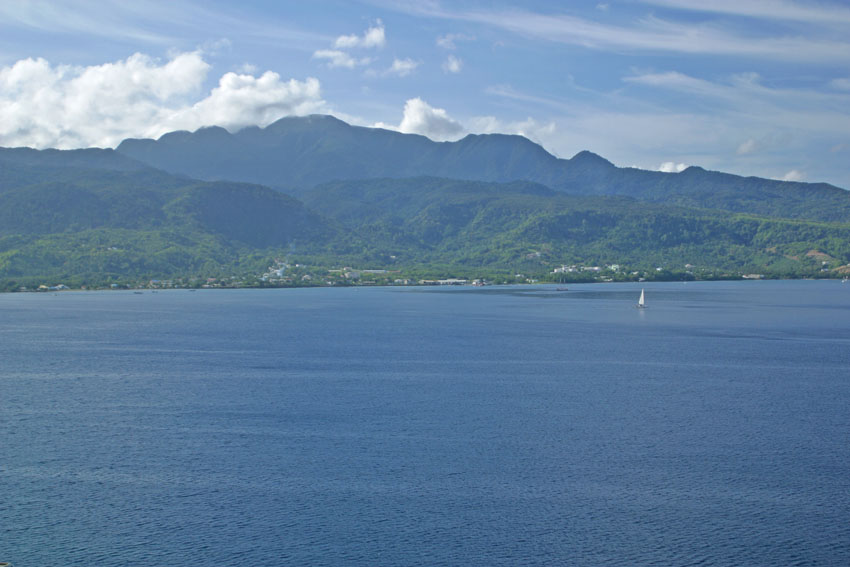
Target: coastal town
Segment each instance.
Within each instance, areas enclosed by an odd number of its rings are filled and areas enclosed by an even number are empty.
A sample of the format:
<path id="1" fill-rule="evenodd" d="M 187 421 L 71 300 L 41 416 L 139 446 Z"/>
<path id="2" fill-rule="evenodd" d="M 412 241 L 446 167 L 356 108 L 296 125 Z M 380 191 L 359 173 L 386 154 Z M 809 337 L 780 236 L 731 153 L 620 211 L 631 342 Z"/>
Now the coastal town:
<path id="1" fill-rule="evenodd" d="M 327 268 L 288 262 L 282 259 L 277 259 L 261 274 L 162 279 L 116 282 L 98 286 L 81 285 L 77 287 L 63 283 L 42 283 L 34 287 L 23 286 L 11 291 L 28 292 L 57 292 L 73 290 L 111 289 L 116 290 L 215 289 L 315 287 L 346 286 L 473 286 L 550 283 L 551 284 L 666 281 L 733 280 L 751 280 L 774 279 L 771 275 L 759 273 L 729 272 L 702 269 L 691 264 L 686 264 L 680 268 L 657 267 L 649 269 L 632 269 L 620 264 L 593 265 L 575 264 L 562 264 L 546 272 L 522 273 L 491 273 L 474 275 L 418 276 L 412 270 L 361 268 L 348 266 Z M 850 273 L 850 265 L 830 269 L 825 262 L 819 271 L 804 277 L 815 279 L 840 279 L 846 282 Z"/>

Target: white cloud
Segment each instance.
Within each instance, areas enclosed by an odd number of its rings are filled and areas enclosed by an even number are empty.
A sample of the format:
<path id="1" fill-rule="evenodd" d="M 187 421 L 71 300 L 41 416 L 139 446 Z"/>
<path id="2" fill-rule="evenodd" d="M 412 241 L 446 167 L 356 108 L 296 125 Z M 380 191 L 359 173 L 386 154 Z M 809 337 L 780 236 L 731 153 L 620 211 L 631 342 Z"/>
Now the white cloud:
<path id="1" fill-rule="evenodd" d="M 738 146 L 736 154 L 741 155 L 745 155 L 750 154 L 757 150 L 758 146 L 757 142 L 753 139 L 749 139 Z"/>
<path id="2" fill-rule="evenodd" d="M 0 69 L 0 146 L 19 146 L 71 148 L 95 146 L 111 147 L 128 137 L 155 137 L 175 129 L 196 129 L 202 126 L 218 125 L 234 129 L 252 124 L 265 125 L 287 114 L 305 114 L 326 110 L 317 79 L 283 81 L 276 73 L 268 72 L 259 77 L 248 74 L 226 73 L 208 95 L 203 96 L 202 87 L 210 68 L 199 52 L 177 54 L 164 63 L 142 54 L 135 54 L 124 60 L 87 67 L 60 65 L 54 66 L 44 59 L 25 59 Z"/>
<path id="3" fill-rule="evenodd" d="M 462 70 L 463 62 L 460 58 L 456 57 L 453 55 L 449 55 L 447 59 L 443 64 L 442 67 L 445 72 L 454 73 L 458 73 Z"/>
<path id="4" fill-rule="evenodd" d="M 352 69 L 358 66 L 367 65 L 371 62 L 371 58 L 362 58 L 358 59 L 351 56 L 345 52 L 337 50 L 319 50 L 313 53 L 313 58 L 328 60 L 328 68 L 345 68 Z"/>
<path id="5" fill-rule="evenodd" d="M 785 174 L 782 178 L 783 181 L 788 181 L 799 182 L 804 180 L 806 176 L 805 173 L 795 169 L 793 169 Z"/>
<path id="6" fill-rule="evenodd" d="M 432 107 L 427 103 L 418 97 L 406 101 L 402 121 L 398 126 L 378 122 L 374 127 L 394 130 L 404 133 L 420 134 L 437 141 L 456 140 L 463 136 L 466 132 L 462 125 L 450 117 L 444 109 Z"/>
<path id="7" fill-rule="evenodd" d="M 743 2 L 739 0 L 713 0 L 709 3 L 702 0 L 644 0 L 646 3 L 685 10 L 741 16 L 763 19 L 790 20 L 795 22 L 830 23 L 850 23 L 850 10 L 844 5 L 816 3 L 803 3 L 790 0 L 773 0 L 758 2 Z"/>
<path id="8" fill-rule="evenodd" d="M 166 44 L 175 38 L 149 31 L 157 27 L 146 27 L 148 16 L 140 14 L 139 7 L 130 3 L 114 2 L 99 2 L 96 9 L 86 9 L 78 3 L 66 2 L 54 3 L 43 0 L 31 0 L 26 2 L 0 2 L 0 19 L 4 24 L 48 32 L 71 33 L 79 33 L 101 37 L 129 39 L 137 41 Z M 173 6 L 162 6 L 161 12 L 165 12 L 170 16 L 174 14 Z M 144 22 L 139 26 L 139 19 Z"/>
<path id="9" fill-rule="evenodd" d="M 386 45 L 385 29 L 381 20 L 377 20 L 376 25 L 370 27 L 364 32 L 362 36 L 350 35 L 339 36 L 334 43 L 334 47 L 338 49 L 365 48 L 382 48 Z"/>
<path id="10" fill-rule="evenodd" d="M 321 97 L 319 81 L 313 77 L 301 82 L 294 79 L 283 81 L 277 73 L 268 71 L 259 77 L 229 73 L 222 76 L 217 87 L 212 90 L 210 95 L 188 108 L 179 109 L 162 127 L 167 131 L 177 128 L 194 129 L 204 125 L 217 125 L 233 130 L 250 125 L 265 126 L 286 115 L 305 115 L 325 110 L 325 104 Z"/>
<path id="11" fill-rule="evenodd" d="M 396 58 L 389 69 L 384 72 L 385 75 L 396 75 L 400 77 L 405 77 L 414 71 L 421 63 L 408 58 L 401 60 Z"/>
<path id="12" fill-rule="evenodd" d="M 807 61 L 820 64 L 827 62 L 845 62 L 850 43 L 844 33 L 810 35 L 785 33 L 755 37 L 752 33 L 738 31 L 744 28 L 685 18 L 678 20 L 664 20 L 651 15 L 622 25 L 612 25 L 570 15 L 538 12 L 515 8 L 501 9 L 451 9 L 437 3 L 403 5 L 399 8 L 412 13 L 434 18 L 483 24 L 522 36 L 591 49 L 620 52 L 624 50 L 694 54 L 711 54 L 738 58 L 746 56 L 786 61 Z M 756 2 L 736 2 L 753 13 L 770 11 L 774 5 L 793 5 L 786 1 L 765 6 Z M 799 12 L 809 21 L 828 21 L 828 9 L 819 10 L 803 10 Z M 839 22 L 845 22 L 847 9 L 837 9 Z M 792 19 L 793 10 L 784 11 L 784 18 Z M 698 6 L 708 6 L 709 3 L 700 1 Z M 689 0 L 691 4 L 697 5 L 697 0 Z"/>
<path id="13" fill-rule="evenodd" d="M 718 96 L 724 93 L 724 88 L 721 86 L 706 80 L 697 78 L 675 71 L 670 72 L 650 73 L 625 77 L 623 80 L 628 83 L 639 84 L 656 87 L 661 87 L 673 90 L 708 96 L 709 95 Z"/>
<path id="14" fill-rule="evenodd" d="M 445 109 L 433 107 L 418 97 L 406 101 L 402 121 L 398 126 L 380 122 L 373 125 L 375 127 L 388 129 L 406 133 L 421 134 L 438 141 L 454 141 L 468 133 L 489 134 L 495 133 L 520 135 L 542 145 L 556 133 L 555 122 L 541 123 L 531 117 L 521 121 L 504 121 L 492 116 L 480 116 L 469 119 L 468 127 L 451 117 Z"/>
<path id="15" fill-rule="evenodd" d="M 247 11 L 236 2 L 216 4 L 196 1 L 164 2 L 160 0 L 118 1 L 67 0 L 59 2 L 52 0 L 0 1 L 0 23 L 9 38 L 20 33 L 25 37 L 34 30 L 60 36 L 77 36 L 82 42 L 74 48 L 82 48 L 92 38 L 117 39 L 121 44 L 152 45 L 157 51 L 203 38 L 208 38 L 222 31 L 232 39 L 250 36 L 251 41 L 278 49 L 283 47 L 311 51 L 304 46 L 331 40 L 327 35 L 298 28 L 269 14 L 260 19 L 250 16 Z M 53 43 L 66 50 L 76 41 L 73 37 L 65 37 L 64 42 L 44 42 L 43 53 L 55 52 Z M 7 34 L 9 28 L 13 29 L 16 33 Z M 203 46 L 205 52 L 212 43 Z"/>
<path id="16" fill-rule="evenodd" d="M 659 166 L 658 171 L 668 173 L 679 173 L 687 169 L 688 165 L 683 163 L 668 162 L 664 162 Z"/>
<path id="17" fill-rule="evenodd" d="M 444 49 L 453 50 L 457 48 L 456 42 L 461 41 L 474 41 L 476 37 L 463 34 L 447 34 L 443 36 L 439 36 L 436 40 L 436 45 Z"/>
<path id="18" fill-rule="evenodd" d="M 313 59 L 326 60 L 328 68 L 343 68 L 352 69 L 356 67 L 369 65 L 374 59 L 367 57 L 357 58 L 342 49 L 369 48 L 383 48 L 386 42 L 384 25 L 378 19 L 376 25 L 367 29 L 362 36 L 352 35 L 346 35 L 337 37 L 333 44 L 334 49 L 326 49 L 318 50 L 313 53 Z"/>

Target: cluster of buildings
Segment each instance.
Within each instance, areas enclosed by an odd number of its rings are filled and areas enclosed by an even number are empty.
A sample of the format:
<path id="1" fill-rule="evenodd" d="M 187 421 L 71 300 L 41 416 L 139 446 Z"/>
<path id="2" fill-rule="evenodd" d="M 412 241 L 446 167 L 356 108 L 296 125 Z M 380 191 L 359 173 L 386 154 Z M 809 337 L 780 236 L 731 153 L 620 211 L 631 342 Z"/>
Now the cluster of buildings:
<path id="1" fill-rule="evenodd" d="M 553 270 L 553 273 L 568 273 L 591 272 L 600 272 L 606 269 L 610 271 L 616 272 L 620 271 L 620 264 L 612 264 L 605 267 L 595 266 L 573 265 L 563 265 Z"/>

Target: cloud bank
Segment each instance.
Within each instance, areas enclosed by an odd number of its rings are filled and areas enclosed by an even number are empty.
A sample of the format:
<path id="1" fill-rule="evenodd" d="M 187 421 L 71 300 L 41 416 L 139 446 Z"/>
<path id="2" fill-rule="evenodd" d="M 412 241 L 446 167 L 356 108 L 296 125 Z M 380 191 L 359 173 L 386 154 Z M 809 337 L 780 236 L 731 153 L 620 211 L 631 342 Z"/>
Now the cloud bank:
<path id="1" fill-rule="evenodd" d="M 215 88 L 205 94 L 202 89 L 210 68 L 199 52 L 179 53 L 164 63 L 139 53 L 120 61 L 87 67 L 54 65 L 43 59 L 25 59 L 0 69 L 0 146 L 27 146 L 41 148 L 113 147 L 127 137 L 157 137 L 166 132 L 179 129 L 193 130 L 203 126 L 216 125 L 231 129 L 257 124 L 264 126 L 285 115 L 299 115 L 327 111 L 318 80 L 310 78 L 303 81 L 282 79 L 277 73 L 267 72 L 259 76 L 230 72 L 223 75 Z"/>

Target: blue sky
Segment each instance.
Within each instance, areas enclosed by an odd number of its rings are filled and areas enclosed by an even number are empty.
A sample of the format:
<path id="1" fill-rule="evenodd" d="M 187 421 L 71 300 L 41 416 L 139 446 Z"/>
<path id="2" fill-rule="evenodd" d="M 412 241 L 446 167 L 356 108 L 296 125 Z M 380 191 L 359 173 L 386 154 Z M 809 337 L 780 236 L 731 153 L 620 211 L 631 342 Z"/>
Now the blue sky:
<path id="1" fill-rule="evenodd" d="M 265 125 L 286 114 L 329 113 L 355 124 L 424 134 L 437 140 L 455 140 L 469 133 L 503 132 L 524 134 L 561 158 L 588 149 L 620 165 L 675 172 L 688 165 L 770 178 L 828 182 L 850 189 L 850 4 L 844 1 L 761 0 L 639 0 L 587 2 L 308 1 L 55 1 L 20 0 L 0 4 L 0 146 L 54 147 L 114 146 L 125 137 L 157 137 L 166 131 L 218 124 L 233 130 L 252 124 Z"/>

